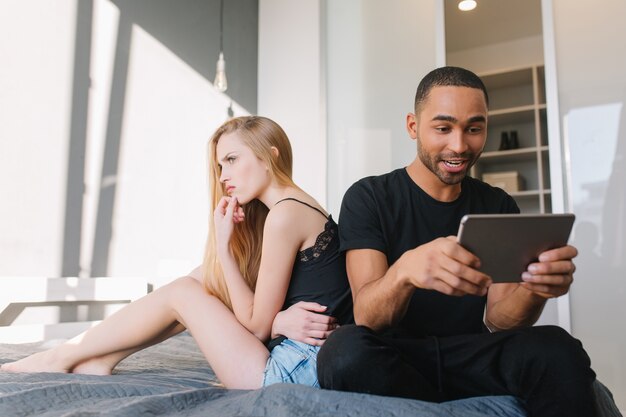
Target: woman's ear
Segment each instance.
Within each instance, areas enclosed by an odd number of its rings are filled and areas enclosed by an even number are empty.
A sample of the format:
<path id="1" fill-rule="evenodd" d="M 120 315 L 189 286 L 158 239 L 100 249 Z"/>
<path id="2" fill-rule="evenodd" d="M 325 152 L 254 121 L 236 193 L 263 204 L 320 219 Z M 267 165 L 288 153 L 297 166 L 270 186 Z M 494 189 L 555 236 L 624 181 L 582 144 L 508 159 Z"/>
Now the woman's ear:
<path id="1" fill-rule="evenodd" d="M 271 153 L 274 159 L 277 159 L 279 155 L 279 150 L 274 146 L 270 147 Z M 270 168 L 268 164 L 266 164 L 266 170 L 270 171 L 269 170 Z"/>

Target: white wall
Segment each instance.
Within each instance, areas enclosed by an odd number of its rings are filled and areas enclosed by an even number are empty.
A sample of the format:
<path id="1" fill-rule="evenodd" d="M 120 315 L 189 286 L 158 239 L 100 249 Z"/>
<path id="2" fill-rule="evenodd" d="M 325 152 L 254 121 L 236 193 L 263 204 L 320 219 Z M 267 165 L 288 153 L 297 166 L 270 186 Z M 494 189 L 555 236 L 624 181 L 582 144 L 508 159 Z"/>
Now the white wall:
<path id="1" fill-rule="evenodd" d="M 490 72 L 494 71 L 540 64 L 544 63 L 543 54 L 543 36 L 534 36 L 506 42 L 503 42 L 487 45 L 483 47 L 454 52 L 447 55 L 447 65 L 460 66 L 467 68 L 477 73 Z"/>
<path id="2" fill-rule="evenodd" d="M 294 181 L 321 204 L 326 206 L 326 142 L 324 81 L 323 0 L 294 1 L 288 0 L 259 0 L 259 56 L 258 79 L 258 114 L 273 119 L 285 130 L 291 142 L 294 156 Z"/>
<path id="3" fill-rule="evenodd" d="M 406 137 L 403 117 L 412 109 L 413 97 L 418 80 L 435 66 L 435 1 L 416 2 L 405 0 L 396 0 L 392 2 L 332 1 L 314 0 L 299 2 L 284 0 L 261 0 L 259 4 L 259 74 L 258 113 L 276 120 L 287 132 L 294 150 L 294 178 L 297 184 L 310 193 L 337 218 L 341 199 L 348 186 L 361 177 L 379 173 L 407 164 L 415 154 L 414 144 Z"/>
<path id="4" fill-rule="evenodd" d="M 577 214 L 573 240 L 580 252 L 576 260 L 577 270 L 571 296 L 572 329 L 574 336 L 581 339 L 592 360 L 592 365 L 599 377 L 612 391 L 621 410 L 626 410 L 626 334 L 623 321 L 626 316 L 626 190 L 626 71 L 626 3 L 621 0 L 604 0 L 601 6 L 593 2 L 564 0 L 553 0 L 554 12 L 559 99 L 569 196 L 567 206 Z"/>
<path id="5" fill-rule="evenodd" d="M 380 174 L 406 165 L 412 161 L 416 153 L 415 143 L 408 137 L 405 128 L 405 115 L 413 110 L 414 95 L 418 83 L 422 77 L 436 66 L 436 38 L 437 2 L 433 0 L 424 1 L 396 0 L 389 2 L 369 2 L 356 0 L 328 1 L 327 11 L 328 155 L 328 208 L 337 218 L 343 193 L 355 181 L 365 176 Z"/>
<path id="6" fill-rule="evenodd" d="M 225 6 L 225 46 L 230 88 L 224 95 L 211 87 L 219 45 L 219 0 L 192 0 L 181 5 L 129 3 L 112 0 L 77 1 L 67 0 L 53 2 L 31 0 L 2 2 L 0 17 L 0 54 L 4 59 L 0 71 L 0 174 L 0 276 L 133 275 L 170 278 L 184 273 L 202 260 L 207 224 L 206 142 L 212 131 L 229 116 L 228 108 L 236 115 L 248 112 L 230 96 L 231 90 L 256 109 L 257 2 L 248 0 L 230 1 Z M 254 68 L 251 82 L 249 67 Z"/>
<path id="7" fill-rule="evenodd" d="M 117 174 L 107 185 L 116 187 L 113 229 L 107 273 L 112 276 L 124 275 L 157 277 L 169 279 L 186 273 L 201 263 L 204 250 L 209 212 L 207 185 L 207 140 L 213 130 L 226 120 L 230 97 L 214 90 L 212 84 L 140 27 L 133 26 L 131 51 L 124 105 L 124 121 L 120 134 L 119 164 Z M 245 113 L 235 102 L 235 115 Z"/>
<path id="8" fill-rule="evenodd" d="M 54 2 L 31 0 L 26 1 L 3 1 L 0 5 L 0 228 L 0 276 L 140 276 L 157 285 L 186 273 L 202 261 L 207 230 L 208 204 L 206 142 L 215 128 L 232 115 L 249 113 L 232 97 L 236 96 L 256 109 L 257 18 L 256 0 L 233 0 L 226 3 L 224 47 L 230 86 L 224 95 L 212 87 L 219 47 L 219 0 L 189 0 L 183 4 L 130 2 L 61 0 Z M 13 309 L 2 317 L 17 325 L 41 320 L 42 313 Z M 62 319 L 71 308 L 47 308 L 45 322 Z"/>
<path id="9" fill-rule="evenodd" d="M 63 253 L 63 235 L 66 183 L 72 101 L 71 95 L 76 11 L 76 1 L 50 2 L 43 0 L 30 2 L 27 7 L 21 0 L 2 1 L 0 17 L 0 53 L 2 60 L 0 73 L 0 275 L 42 275 L 60 272 Z"/>

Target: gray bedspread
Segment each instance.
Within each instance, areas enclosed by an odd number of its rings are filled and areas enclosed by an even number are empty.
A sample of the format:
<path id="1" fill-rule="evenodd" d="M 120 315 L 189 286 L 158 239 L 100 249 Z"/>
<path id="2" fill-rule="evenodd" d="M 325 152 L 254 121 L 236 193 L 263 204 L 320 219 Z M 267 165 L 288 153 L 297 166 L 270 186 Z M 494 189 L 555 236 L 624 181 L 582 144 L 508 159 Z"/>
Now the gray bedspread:
<path id="1" fill-rule="evenodd" d="M 412 400 L 324 390 L 295 385 L 280 384 L 253 391 L 229 390 L 220 386 L 215 376 L 190 336 L 185 333 L 134 355 L 120 364 L 113 376 L 95 376 L 51 373 L 25 374 L 0 373 L 0 416 L 133 416 L 149 415 L 204 416 L 329 416 L 392 417 L 411 416 L 434 417 L 518 417 L 523 415 L 521 404 L 511 397 L 485 397 L 435 404 Z M 0 364 L 47 347 L 41 344 L 8 345 L 0 343 Z"/>

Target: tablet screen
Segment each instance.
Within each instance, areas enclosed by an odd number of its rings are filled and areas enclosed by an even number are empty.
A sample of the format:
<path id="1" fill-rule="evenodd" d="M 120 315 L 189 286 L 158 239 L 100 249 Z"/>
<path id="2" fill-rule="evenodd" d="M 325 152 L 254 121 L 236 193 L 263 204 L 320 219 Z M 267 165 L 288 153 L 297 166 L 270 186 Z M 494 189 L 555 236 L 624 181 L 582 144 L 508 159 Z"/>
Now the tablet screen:
<path id="1" fill-rule="evenodd" d="M 539 254 L 547 250 L 567 245 L 575 216 L 570 214 L 494 214 L 492 215 L 467 215 L 462 218 L 458 235 L 458 242 L 481 260 L 481 266 L 480 270 L 490 276 L 494 282 L 520 282 L 522 274 L 530 263 L 537 261 Z"/>

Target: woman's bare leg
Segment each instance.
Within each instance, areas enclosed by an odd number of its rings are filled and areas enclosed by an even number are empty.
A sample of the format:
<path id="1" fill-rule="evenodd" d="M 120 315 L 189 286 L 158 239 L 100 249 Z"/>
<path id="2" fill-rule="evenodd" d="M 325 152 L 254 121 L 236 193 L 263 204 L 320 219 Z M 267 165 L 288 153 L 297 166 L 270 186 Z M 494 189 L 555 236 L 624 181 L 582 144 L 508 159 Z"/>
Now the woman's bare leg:
<path id="1" fill-rule="evenodd" d="M 217 298 L 207 295 L 204 291 L 202 285 L 188 279 L 183 279 L 178 285 L 178 293 L 179 299 L 174 304 L 178 306 L 179 322 L 157 338 L 142 347 L 113 353 L 100 358 L 93 359 L 93 361 L 103 360 L 116 363 L 110 367 L 109 371 L 124 358 L 141 349 L 157 343 L 183 331 L 186 327 L 180 323 L 186 323 L 190 326 L 189 330 L 218 377 L 227 388 L 251 389 L 260 388 L 263 374 L 269 354 L 264 345 L 237 321 L 234 315 Z M 197 309 L 195 305 L 201 305 L 207 308 Z M 207 321 L 207 316 L 212 319 Z M 84 364 L 89 366 L 89 361 Z"/>
<path id="2" fill-rule="evenodd" d="M 129 356 L 141 350 L 159 343 L 186 330 L 182 324 L 177 322 L 166 328 L 162 334 L 142 345 L 137 347 L 111 353 L 98 357 L 88 359 L 76 365 L 71 371 L 73 373 L 95 375 L 110 375 L 115 367 L 122 361 Z M 198 268 L 189 275 L 200 283 L 203 283 L 202 276 L 198 272 L 200 268 Z"/>
<path id="3" fill-rule="evenodd" d="M 95 375 L 110 375 L 115 367 L 123 360 L 129 356 L 141 350 L 159 343 L 184 331 L 185 327 L 179 323 L 176 323 L 167 329 L 160 335 L 156 338 L 140 346 L 125 350 L 115 352 L 98 357 L 88 359 L 80 363 L 71 369 L 71 373 Z"/>
<path id="4" fill-rule="evenodd" d="M 218 298 L 208 295 L 204 290 L 202 284 L 191 278 L 185 278 L 181 282 L 175 303 L 178 307 L 176 312 L 178 319 L 189 331 L 220 381 L 228 388 L 243 389 L 256 389 L 262 385 L 263 375 L 269 354 L 265 345 L 243 326 L 229 309 Z"/>
<path id="5" fill-rule="evenodd" d="M 168 294 L 171 290 L 171 283 L 125 306 L 89 330 L 52 349 L 29 356 L 21 360 L 1 366 L 3 371 L 18 372 L 68 372 L 81 362 L 121 351 L 138 348 L 159 335 L 176 322 L 176 318 L 167 307 Z"/>
<path id="6" fill-rule="evenodd" d="M 48 351 L 35 354 L 18 361 L 2 365 L 2 371 L 19 372 L 67 372 L 82 362 L 115 353 L 134 350 L 156 339 L 173 324 L 180 323 L 189 330 L 220 380 L 229 388 L 255 389 L 261 385 L 263 372 L 269 354 L 263 343 L 240 324 L 232 313 L 216 298 L 207 294 L 200 283 L 193 278 L 183 277 L 129 304 L 80 336 Z"/>

